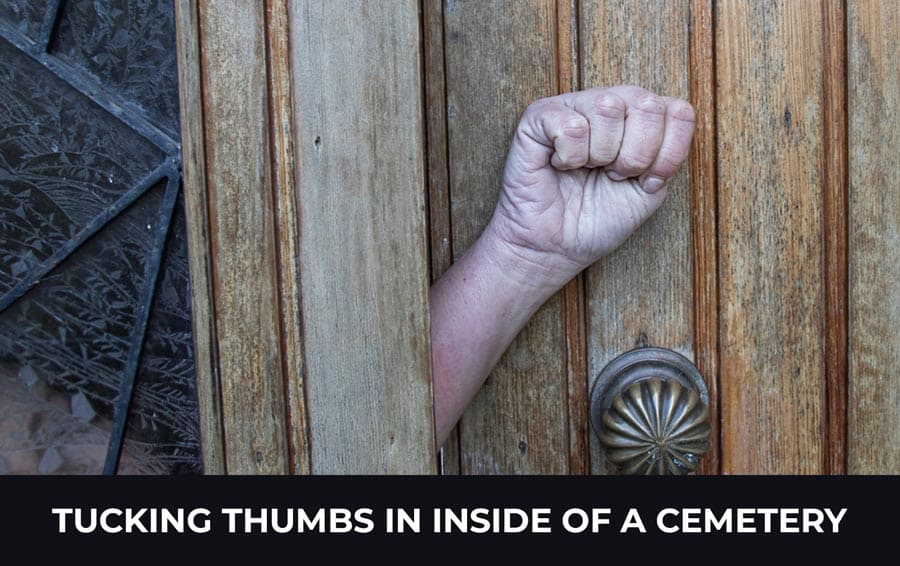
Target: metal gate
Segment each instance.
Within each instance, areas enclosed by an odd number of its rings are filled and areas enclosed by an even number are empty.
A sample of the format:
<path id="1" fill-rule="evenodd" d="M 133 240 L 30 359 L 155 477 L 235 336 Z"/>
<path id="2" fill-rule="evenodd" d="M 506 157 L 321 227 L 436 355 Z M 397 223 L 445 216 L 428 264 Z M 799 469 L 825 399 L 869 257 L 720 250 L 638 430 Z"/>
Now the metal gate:
<path id="1" fill-rule="evenodd" d="M 173 5 L 165 0 L 55 1 L 12 0 L 0 4 L 0 328 L 0 471 L 11 473 L 93 473 L 195 473 L 201 471 L 184 211 L 181 193 L 179 118 Z"/>

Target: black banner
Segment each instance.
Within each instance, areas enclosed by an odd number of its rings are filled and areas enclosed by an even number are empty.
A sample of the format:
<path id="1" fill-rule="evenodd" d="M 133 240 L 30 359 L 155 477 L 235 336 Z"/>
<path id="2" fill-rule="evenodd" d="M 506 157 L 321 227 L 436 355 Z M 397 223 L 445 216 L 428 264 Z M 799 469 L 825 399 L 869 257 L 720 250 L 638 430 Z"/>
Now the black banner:
<path id="1" fill-rule="evenodd" d="M 520 476 L 425 477 L 389 476 L 231 477 L 3 477 L 0 481 L 5 500 L 0 525 L 5 541 L 39 540 L 43 557 L 55 553 L 116 551 L 160 559 L 177 559 L 182 549 L 201 549 L 199 557 L 230 556 L 239 549 L 265 553 L 287 551 L 300 559 L 307 552 L 329 551 L 329 556 L 358 556 L 359 551 L 395 552 L 415 548 L 448 556 L 474 549 L 496 547 L 507 556 L 582 550 L 594 553 L 631 549 L 641 557 L 710 551 L 724 543 L 729 551 L 803 550 L 805 556 L 857 549 L 891 548 L 900 491 L 900 477 L 685 477 L 681 478 Z"/>

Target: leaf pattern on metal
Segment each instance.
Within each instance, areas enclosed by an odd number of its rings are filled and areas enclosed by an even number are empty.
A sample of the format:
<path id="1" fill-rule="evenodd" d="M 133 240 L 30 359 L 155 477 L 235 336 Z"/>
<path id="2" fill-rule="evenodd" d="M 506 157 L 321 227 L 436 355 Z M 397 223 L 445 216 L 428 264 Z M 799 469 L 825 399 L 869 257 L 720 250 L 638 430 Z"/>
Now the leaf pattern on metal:
<path id="1" fill-rule="evenodd" d="M 0 8 L 0 136 L 0 383 L 0 410 L 14 400 L 19 412 L 31 398 L 34 420 L 57 414 L 48 408 L 69 403 L 65 422 L 87 420 L 93 440 L 100 430 L 108 437 L 104 473 L 199 473 L 201 468 L 184 207 L 181 189 L 173 3 L 164 0 L 5 2 Z M 47 430 L 66 431 L 66 427 L 43 427 L 21 422 L 17 431 L 0 422 L 0 471 L 27 472 L 30 461 L 39 473 L 97 473 L 94 440 L 76 455 L 69 433 L 47 437 Z M 76 465 L 79 458 L 92 465 Z"/>

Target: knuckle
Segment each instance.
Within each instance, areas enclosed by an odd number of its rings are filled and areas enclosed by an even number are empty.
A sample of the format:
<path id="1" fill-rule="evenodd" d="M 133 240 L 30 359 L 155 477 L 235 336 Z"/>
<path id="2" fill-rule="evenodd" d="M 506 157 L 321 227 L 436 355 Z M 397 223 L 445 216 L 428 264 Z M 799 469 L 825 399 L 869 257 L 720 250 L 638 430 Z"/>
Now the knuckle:
<path id="1" fill-rule="evenodd" d="M 538 117 L 549 109 L 553 107 L 555 102 L 551 96 L 547 98 L 542 98 L 534 100 L 527 106 L 523 112 L 523 118 L 529 118 L 533 119 Z"/>
<path id="2" fill-rule="evenodd" d="M 683 164 L 685 156 L 679 155 L 667 155 L 663 156 L 660 156 L 658 164 L 654 168 L 658 169 L 667 175 L 674 174 Z"/>
<path id="3" fill-rule="evenodd" d="M 635 103 L 635 107 L 642 112 L 653 115 L 662 116 L 666 115 L 666 105 L 664 99 L 660 96 L 654 93 L 648 91 L 640 94 L 636 99 Z"/>
<path id="4" fill-rule="evenodd" d="M 593 100 L 593 112 L 600 117 L 609 119 L 618 120 L 624 119 L 626 112 L 626 106 L 624 101 L 619 97 L 610 93 L 603 93 L 596 96 Z"/>
<path id="5" fill-rule="evenodd" d="M 576 141 L 584 141 L 588 139 L 590 135 L 589 123 L 583 116 L 575 114 L 567 117 L 563 119 L 560 125 L 561 133 L 566 137 Z"/>
<path id="6" fill-rule="evenodd" d="M 523 119 L 533 118 L 539 115 L 547 105 L 547 101 L 544 99 L 537 99 L 539 100 L 532 101 L 525 109 L 522 114 Z"/>
<path id="7" fill-rule="evenodd" d="M 692 105 L 688 102 L 684 100 L 677 100 L 672 103 L 670 110 L 671 115 L 674 119 L 680 122 L 686 123 L 688 125 L 693 125 L 696 121 L 696 113 Z"/>
<path id="8" fill-rule="evenodd" d="M 646 169 L 652 164 L 653 158 L 639 153 L 627 153 L 620 155 L 620 160 L 622 167 L 629 171 L 641 171 Z"/>

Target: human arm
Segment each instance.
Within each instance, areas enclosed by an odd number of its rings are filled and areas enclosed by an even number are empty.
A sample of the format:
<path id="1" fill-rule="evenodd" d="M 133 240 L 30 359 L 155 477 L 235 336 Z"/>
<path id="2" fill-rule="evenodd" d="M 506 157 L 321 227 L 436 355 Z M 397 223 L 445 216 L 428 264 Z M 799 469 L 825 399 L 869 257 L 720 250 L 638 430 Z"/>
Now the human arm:
<path id="1" fill-rule="evenodd" d="M 505 350 L 539 307 L 563 285 L 585 268 L 617 247 L 661 205 L 667 193 L 666 183 L 676 173 L 688 155 L 694 124 L 694 111 L 686 101 L 660 96 L 635 86 L 616 86 L 565 94 L 537 101 L 524 110 L 507 155 L 500 196 L 489 224 L 465 254 L 432 287 L 430 295 L 432 356 L 437 437 L 442 443 Z"/>

